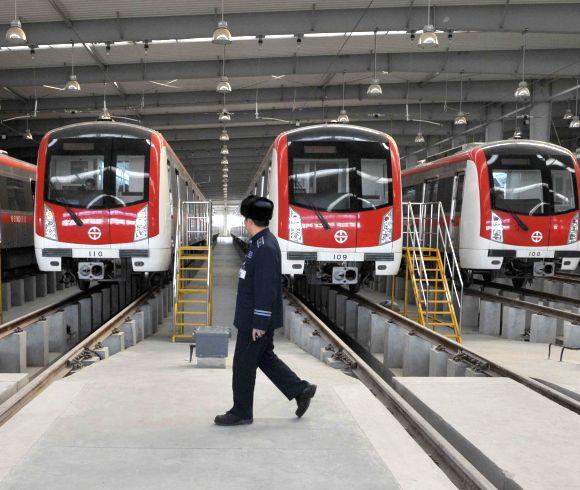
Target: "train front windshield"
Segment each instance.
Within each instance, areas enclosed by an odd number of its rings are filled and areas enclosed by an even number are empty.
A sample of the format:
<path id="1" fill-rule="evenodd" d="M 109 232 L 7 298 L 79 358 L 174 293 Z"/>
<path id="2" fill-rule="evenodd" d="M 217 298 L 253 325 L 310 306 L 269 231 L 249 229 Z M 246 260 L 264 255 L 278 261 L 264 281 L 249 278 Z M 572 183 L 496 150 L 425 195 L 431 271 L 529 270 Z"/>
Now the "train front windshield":
<path id="1" fill-rule="evenodd" d="M 566 213 L 576 210 L 578 201 L 575 171 L 572 158 L 568 154 L 530 151 L 521 154 L 513 152 L 508 154 L 485 150 L 490 177 L 492 205 L 494 209 L 511 213 L 534 216 L 545 216 Z"/>
<path id="2" fill-rule="evenodd" d="M 149 166 L 150 143 L 146 140 L 122 138 L 72 138 L 53 140 L 49 145 L 46 160 L 45 183 L 45 201 L 75 208 L 102 209 L 128 206 L 148 200 Z"/>
<path id="3" fill-rule="evenodd" d="M 361 211 L 375 209 L 392 204 L 392 182 L 389 147 L 384 143 L 357 141 L 297 141 L 291 142 L 288 149 L 290 202 L 296 206 L 328 212 L 340 212 Z"/>

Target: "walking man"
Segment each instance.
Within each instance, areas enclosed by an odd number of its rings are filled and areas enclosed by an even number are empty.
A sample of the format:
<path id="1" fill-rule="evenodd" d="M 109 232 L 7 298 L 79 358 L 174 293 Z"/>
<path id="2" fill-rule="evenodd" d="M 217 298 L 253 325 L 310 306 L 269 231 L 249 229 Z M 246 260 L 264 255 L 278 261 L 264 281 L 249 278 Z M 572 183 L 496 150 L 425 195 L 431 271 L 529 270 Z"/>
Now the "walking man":
<path id="1" fill-rule="evenodd" d="M 253 398 L 257 367 L 261 370 L 289 400 L 295 399 L 297 403 L 296 415 L 302 418 L 316 392 L 316 386 L 300 379 L 274 352 L 273 338 L 275 329 L 282 327 L 282 302 L 281 255 L 277 240 L 267 228 L 273 213 L 273 203 L 268 199 L 251 195 L 242 201 L 240 211 L 244 218 L 244 225 L 251 237 L 247 253 L 239 273 L 234 325 L 238 330 L 233 363 L 233 406 L 226 414 L 215 416 L 215 424 L 220 425 L 238 425 L 253 423 Z"/>

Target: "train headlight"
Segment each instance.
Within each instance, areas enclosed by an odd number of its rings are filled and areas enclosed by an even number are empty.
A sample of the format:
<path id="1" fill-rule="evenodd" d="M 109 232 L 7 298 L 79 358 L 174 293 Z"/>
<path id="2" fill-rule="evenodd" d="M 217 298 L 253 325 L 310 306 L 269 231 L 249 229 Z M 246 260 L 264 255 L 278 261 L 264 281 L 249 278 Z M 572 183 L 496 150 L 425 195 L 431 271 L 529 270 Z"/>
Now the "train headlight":
<path id="1" fill-rule="evenodd" d="M 50 208 L 45 205 L 44 210 L 44 237 L 53 240 L 58 240 L 57 228 L 56 225 L 55 216 L 53 212 Z"/>
<path id="2" fill-rule="evenodd" d="M 140 210 L 137 214 L 135 223 L 134 240 L 135 241 L 146 239 L 148 236 L 148 207 L 146 206 Z"/>
<path id="3" fill-rule="evenodd" d="M 302 244 L 303 242 L 302 224 L 300 215 L 291 208 L 289 208 L 289 237 L 290 241 Z"/>
<path id="4" fill-rule="evenodd" d="M 503 222 L 500 216 L 492 212 L 491 215 L 491 240 L 497 242 L 503 243 L 504 238 L 503 237 Z"/>
<path id="5" fill-rule="evenodd" d="M 568 238 L 568 244 L 574 243 L 578 241 L 579 233 L 579 213 L 577 213 L 571 221 L 570 226 Z"/>
<path id="6" fill-rule="evenodd" d="M 392 241 L 393 231 L 393 212 L 392 208 L 384 215 L 381 228 L 380 239 L 380 245 L 388 243 Z"/>

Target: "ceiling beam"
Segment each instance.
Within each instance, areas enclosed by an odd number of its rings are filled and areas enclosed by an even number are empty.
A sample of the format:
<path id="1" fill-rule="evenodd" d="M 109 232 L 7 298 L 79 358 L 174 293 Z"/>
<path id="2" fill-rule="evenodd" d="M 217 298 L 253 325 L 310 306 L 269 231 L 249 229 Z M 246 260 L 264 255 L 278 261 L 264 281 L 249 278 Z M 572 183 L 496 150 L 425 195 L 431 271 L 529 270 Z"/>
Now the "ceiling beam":
<path id="1" fill-rule="evenodd" d="M 426 8 L 421 7 L 410 10 L 407 6 L 395 7 L 373 8 L 363 16 L 364 10 L 360 8 L 346 9 L 323 9 L 295 11 L 276 11 L 226 14 L 226 18 L 235 36 L 252 36 L 274 34 L 296 34 L 312 32 L 346 32 L 352 29 L 353 19 L 363 17 L 356 30 L 361 31 L 371 31 L 375 28 L 394 31 L 423 29 L 426 19 Z M 457 5 L 437 6 L 433 8 L 433 22 L 437 29 L 491 32 L 521 32 L 525 26 L 530 32 L 547 33 L 578 33 L 578 12 L 576 3 L 510 4 L 505 8 L 503 2 L 497 5 Z M 142 41 L 146 39 L 182 39 L 211 36 L 216 23 L 216 15 L 191 15 L 119 18 L 82 20 L 75 20 L 73 24 L 77 34 L 88 42 Z M 71 40 L 71 26 L 61 21 L 24 23 L 30 44 L 42 44 L 65 43 Z M 20 14 L 26 19 L 26 11 Z"/>
<path id="2" fill-rule="evenodd" d="M 377 61 L 379 67 L 390 65 L 391 72 L 430 73 L 444 71 L 448 73 L 485 73 L 491 75 L 517 75 L 521 60 L 521 52 L 516 51 L 423 52 L 414 53 L 412 57 L 407 53 L 378 54 Z M 559 49 L 555 50 L 528 50 L 526 56 L 526 71 L 531 78 L 555 76 L 577 76 L 580 59 L 580 50 L 572 49 Z M 147 66 L 147 78 L 153 80 L 184 79 L 219 79 L 219 63 L 215 61 L 150 62 Z M 305 56 L 301 58 L 297 75 L 324 75 L 328 66 L 336 66 L 338 70 L 350 73 L 370 73 L 368 56 L 351 55 L 337 56 Z M 143 69 L 140 63 L 121 64 L 109 65 L 108 80 L 120 82 L 143 81 Z M 243 77 L 256 77 L 256 64 L 245 59 L 234 59 L 227 62 L 227 73 L 232 82 L 234 90 Z M 38 68 L 36 78 L 38 84 L 63 85 L 70 75 L 69 67 Z M 0 72 L 0 85 L 14 87 L 31 85 L 30 69 L 5 69 Z M 292 74 L 294 66 L 292 57 L 276 57 L 261 59 L 261 69 L 266 73 Z M 77 66 L 75 71 L 81 84 L 86 83 L 102 83 L 104 79 L 101 69 L 95 66 Z"/>

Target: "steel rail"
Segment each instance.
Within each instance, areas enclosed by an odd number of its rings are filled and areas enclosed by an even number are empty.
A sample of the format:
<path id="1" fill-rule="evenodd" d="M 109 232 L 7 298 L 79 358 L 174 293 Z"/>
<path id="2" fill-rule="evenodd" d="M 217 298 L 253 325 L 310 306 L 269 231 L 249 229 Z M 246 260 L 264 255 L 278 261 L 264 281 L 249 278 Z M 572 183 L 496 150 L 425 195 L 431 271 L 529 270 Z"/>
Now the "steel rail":
<path id="1" fill-rule="evenodd" d="M 22 329 L 34 323 L 44 316 L 57 311 L 65 306 L 74 303 L 87 296 L 102 289 L 103 285 L 98 285 L 86 291 L 81 291 L 58 301 L 35 310 L 10 321 L 0 324 L 0 339 L 1 339 L 9 335 L 14 331 L 18 329 Z"/>
<path id="2" fill-rule="evenodd" d="M 499 296 L 484 292 L 472 289 L 466 289 L 463 293 L 490 301 L 501 303 L 505 305 L 523 309 L 543 315 L 562 319 L 576 323 L 580 323 L 580 314 L 571 313 L 566 311 L 541 305 L 518 299 L 512 298 L 507 298 L 504 296 Z"/>
<path id="3" fill-rule="evenodd" d="M 287 291 L 289 299 L 303 311 L 312 323 L 315 328 L 323 332 L 337 349 L 346 353 L 354 362 L 352 366 L 352 372 L 386 407 L 404 426 L 412 436 L 435 461 L 436 463 L 459 488 L 466 489 L 487 489 L 495 488 L 465 457 L 438 432 L 361 357 L 345 342 L 296 295 Z"/>
<path id="4" fill-rule="evenodd" d="M 448 338 L 434 331 L 424 327 L 399 313 L 377 304 L 357 294 L 353 295 L 341 288 L 341 291 L 360 304 L 383 317 L 394 320 L 400 326 L 435 345 L 441 345 L 455 355 L 463 354 L 468 356 L 468 360 L 474 360 L 483 371 L 490 375 L 510 378 L 543 396 L 580 415 L 580 402 L 560 392 L 529 377 L 520 374 L 507 368 Z M 486 295 L 497 300 L 498 296 Z M 521 302 L 532 305 L 531 303 Z"/>
<path id="5" fill-rule="evenodd" d="M 124 322 L 126 318 L 130 315 L 147 299 L 159 288 L 146 291 L 131 303 L 70 350 L 61 356 L 35 377 L 19 391 L 0 406 L 0 427 L 54 381 L 67 375 L 74 368 L 69 362 L 81 354 L 86 349 L 90 349 L 110 335 L 115 328 Z"/>
<path id="6" fill-rule="evenodd" d="M 473 284 L 487 288 L 497 289 L 515 293 L 525 296 L 532 296 L 555 302 L 568 303 L 576 306 L 580 306 L 580 298 L 571 298 L 565 297 L 555 294 L 529 289 L 521 288 L 517 289 L 512 286 L 496 283 L 489 283 L 479 280 L 473 280 Z"/>
<path id="7" fill-rule="evenodd" d="M 551 277 L 547 277 L 547 279 L 553 279 L 558 281 L 572 283 L 576 284 L 580 284 L 580 275 L 573 274 L 567 273 L 559 273 Z"/>

